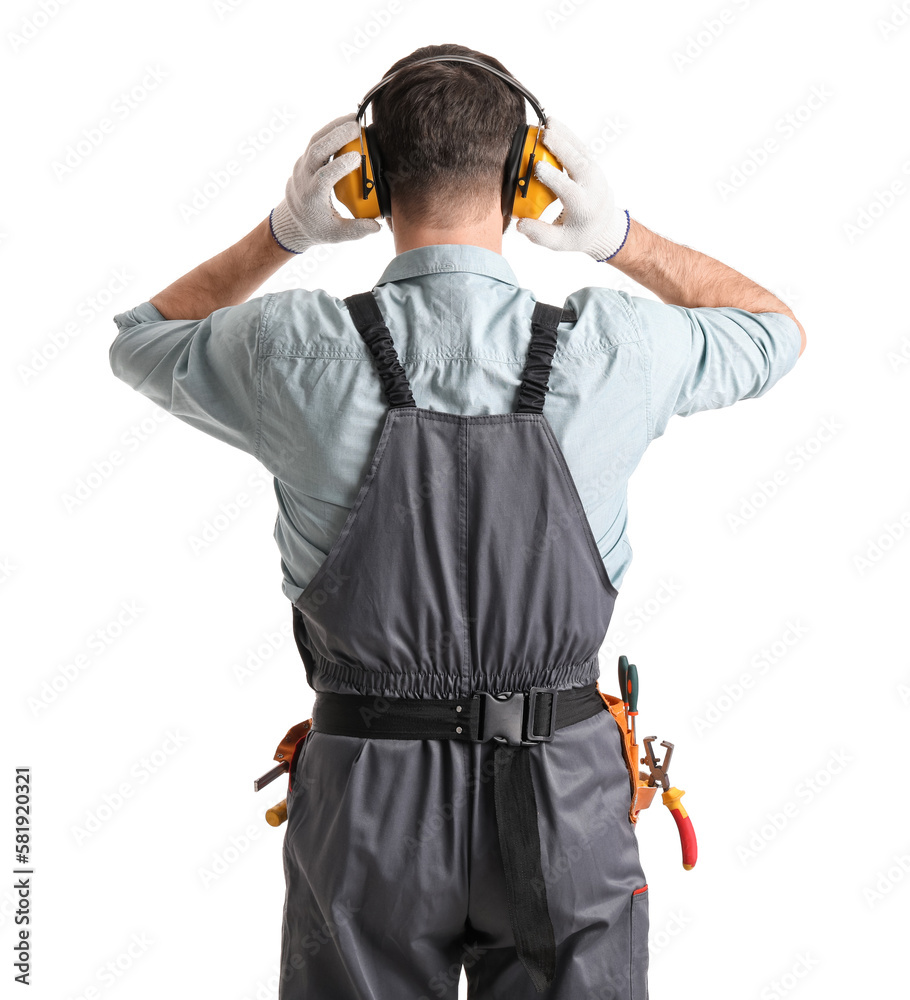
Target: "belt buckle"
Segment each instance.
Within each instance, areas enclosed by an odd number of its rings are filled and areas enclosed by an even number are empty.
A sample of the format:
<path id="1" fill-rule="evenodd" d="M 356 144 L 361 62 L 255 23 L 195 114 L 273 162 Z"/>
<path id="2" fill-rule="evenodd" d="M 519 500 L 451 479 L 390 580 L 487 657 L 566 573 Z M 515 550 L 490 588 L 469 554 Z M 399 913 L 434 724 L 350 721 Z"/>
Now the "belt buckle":
<path id="1" fill-rule="evenodd" d="M 480 721 L 478 741 L 484 742 L 490 739 L 510 745 L 529 745 L 552 741 L 555 729 L 557 690 L 533 687 L 527 692 L 503 692 L 496 694 L 481 692 L 473 696 L 482 700 L 482 716 Z M 542 692 L 552 694 L 552 698 L 546 736 L 532 733 L 537 699 Z"/>
<path id="2" fill-rule="evenodd" d="M 538 687 L 532 687 L 529 691 L 527 719 L 525 737 L 531 743 L 542 742 L 548 742 L 552 741 L 556 728 L 556 710 L 558 694 L 558 689 L 549 689 Z M 537 699 L 541 693 L 548 693 L 552 695 L 548 720 L 547 735 L 541 736 L 533 734 L 533 729 Z"/>

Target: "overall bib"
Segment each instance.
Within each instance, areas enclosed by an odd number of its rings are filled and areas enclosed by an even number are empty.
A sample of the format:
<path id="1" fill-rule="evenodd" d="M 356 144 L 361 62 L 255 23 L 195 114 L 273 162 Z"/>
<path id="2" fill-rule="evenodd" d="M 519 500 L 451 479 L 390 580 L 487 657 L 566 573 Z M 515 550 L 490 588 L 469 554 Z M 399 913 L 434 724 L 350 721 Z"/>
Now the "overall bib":
<path id="1" fill-rule="evenodd" d="M 463 967 L 471 1000 L 644 1000 L 647 996 L 648 891 L 629 810 L 632 792 L 621 732 L 598 694 L 599 657 L 617 594 L 607 574 L 565 458 L 543 411 L 559 324 L 575 317 L 543 302 L 534 306 L 528 356 L 514 413 L 464 416 L 418 408 L 375 297 L 368 291 L 345 300 L 382 381 L 388 408 L 371 464 L 340 534 L 292 609 L 295 640 L 316 698 L 312 726 L 291 762 L 283 855 L 286 890 L 282 927 L 279 1000 L 455 1000 Z"/>

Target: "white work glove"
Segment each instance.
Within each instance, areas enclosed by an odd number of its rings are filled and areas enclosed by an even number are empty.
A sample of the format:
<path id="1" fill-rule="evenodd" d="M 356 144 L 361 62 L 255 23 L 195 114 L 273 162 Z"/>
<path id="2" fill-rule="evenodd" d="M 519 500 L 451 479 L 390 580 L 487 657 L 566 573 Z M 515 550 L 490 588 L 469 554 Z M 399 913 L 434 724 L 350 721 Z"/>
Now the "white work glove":
<path id="1" fill-rule="evenodd" d="M 571 250 L 584 252 L 598 261 L 608 260 L 624 245 L 630 223 L 628 212 L 616 207 L 614 196 L 606 178 L 581 141 L 566 125 L 549 116 L 542 137 L 543 143 L 561 162 L 567 173 L 543 161 L 535 163 L 535 176 L 557 196 L 564 206 L 560 214 L 552 223 L 526 218 L 519 219 L 515 228 L 533 242 L 553 250 Z"/>
<path id="2" fill-rule="evenodd" d="M 310 246 L 359 239 L 382 228 L 376 219 L 355 219 L 343 217 L 331 203 L 331 191 L 340 179 L 360 165 L 360 152 L 352 151 L 331 161 L 332 155 L 349 142 L 359 138 L 360 132 L 355 113 L 351 112 L 334 120 L 313 135 L 305 151 L 299 158 L 287 183 L 285 197 L 270 213 L 270 224 L 273 237 L 286 250 L 300 254 Z"/>

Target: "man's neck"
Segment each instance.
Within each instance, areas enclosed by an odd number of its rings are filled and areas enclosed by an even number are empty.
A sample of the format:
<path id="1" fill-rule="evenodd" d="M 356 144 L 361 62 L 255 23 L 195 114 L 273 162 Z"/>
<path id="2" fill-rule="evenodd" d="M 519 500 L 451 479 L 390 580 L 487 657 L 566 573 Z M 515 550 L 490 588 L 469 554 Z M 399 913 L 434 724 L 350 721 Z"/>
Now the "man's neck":
<path id="1" fill-rule="evenodd" d="M 483 247 L 498 253 L 502 254 L 503 216 L 496 211 L 495 210 L 478 222 L 460 224 L 449 227 L 438 228 L 410 222 L 402 216 L 392 218 L 392 230 L 397 254 L 421 247 L 446 244 L 463 244 Z"/>

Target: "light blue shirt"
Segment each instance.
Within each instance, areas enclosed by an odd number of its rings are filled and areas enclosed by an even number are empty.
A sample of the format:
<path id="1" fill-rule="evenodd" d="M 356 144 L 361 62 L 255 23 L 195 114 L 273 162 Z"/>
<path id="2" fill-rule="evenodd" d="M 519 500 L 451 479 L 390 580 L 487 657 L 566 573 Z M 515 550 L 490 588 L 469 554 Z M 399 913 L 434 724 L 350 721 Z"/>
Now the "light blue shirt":
<path id="1" fill-rule="evenodd" d="M 113 374 L 181 420 L 256 457 L 273 476 L 278 511 L 273 535 L 280 551 L 284 593 L 293 603 L 316 572 L 342 528 L 378 442 L 387 405 L 372 358 L 341 300 L 325 290 L 294 289 L 271 293 L 214 312 L 203 320 L 165 320 L 149 301 L 114 317 L 119 331 L 109 350 Z M 627 533 L 627 483 L 649 443 L 665 431 L 669 419 L 761 396 L 796 365 L 801 343 L 799 328 L 780 312 L 755 314 L 736 308 L 684 308 L 606 288 L 586 286 L 570 294 L 564 304 L 578 315 L 575 323 L 561 325 L 544 410 L 565 455 L 611 581 L 618 589 L 633 556 Z M 437 245 L 401 252 L 386 268 L 374 290 L 419 407 L 469 415 L 513 412 L 529 346 L 534 293 L 521 287 L 503 255 L 472 245 Z"/>

